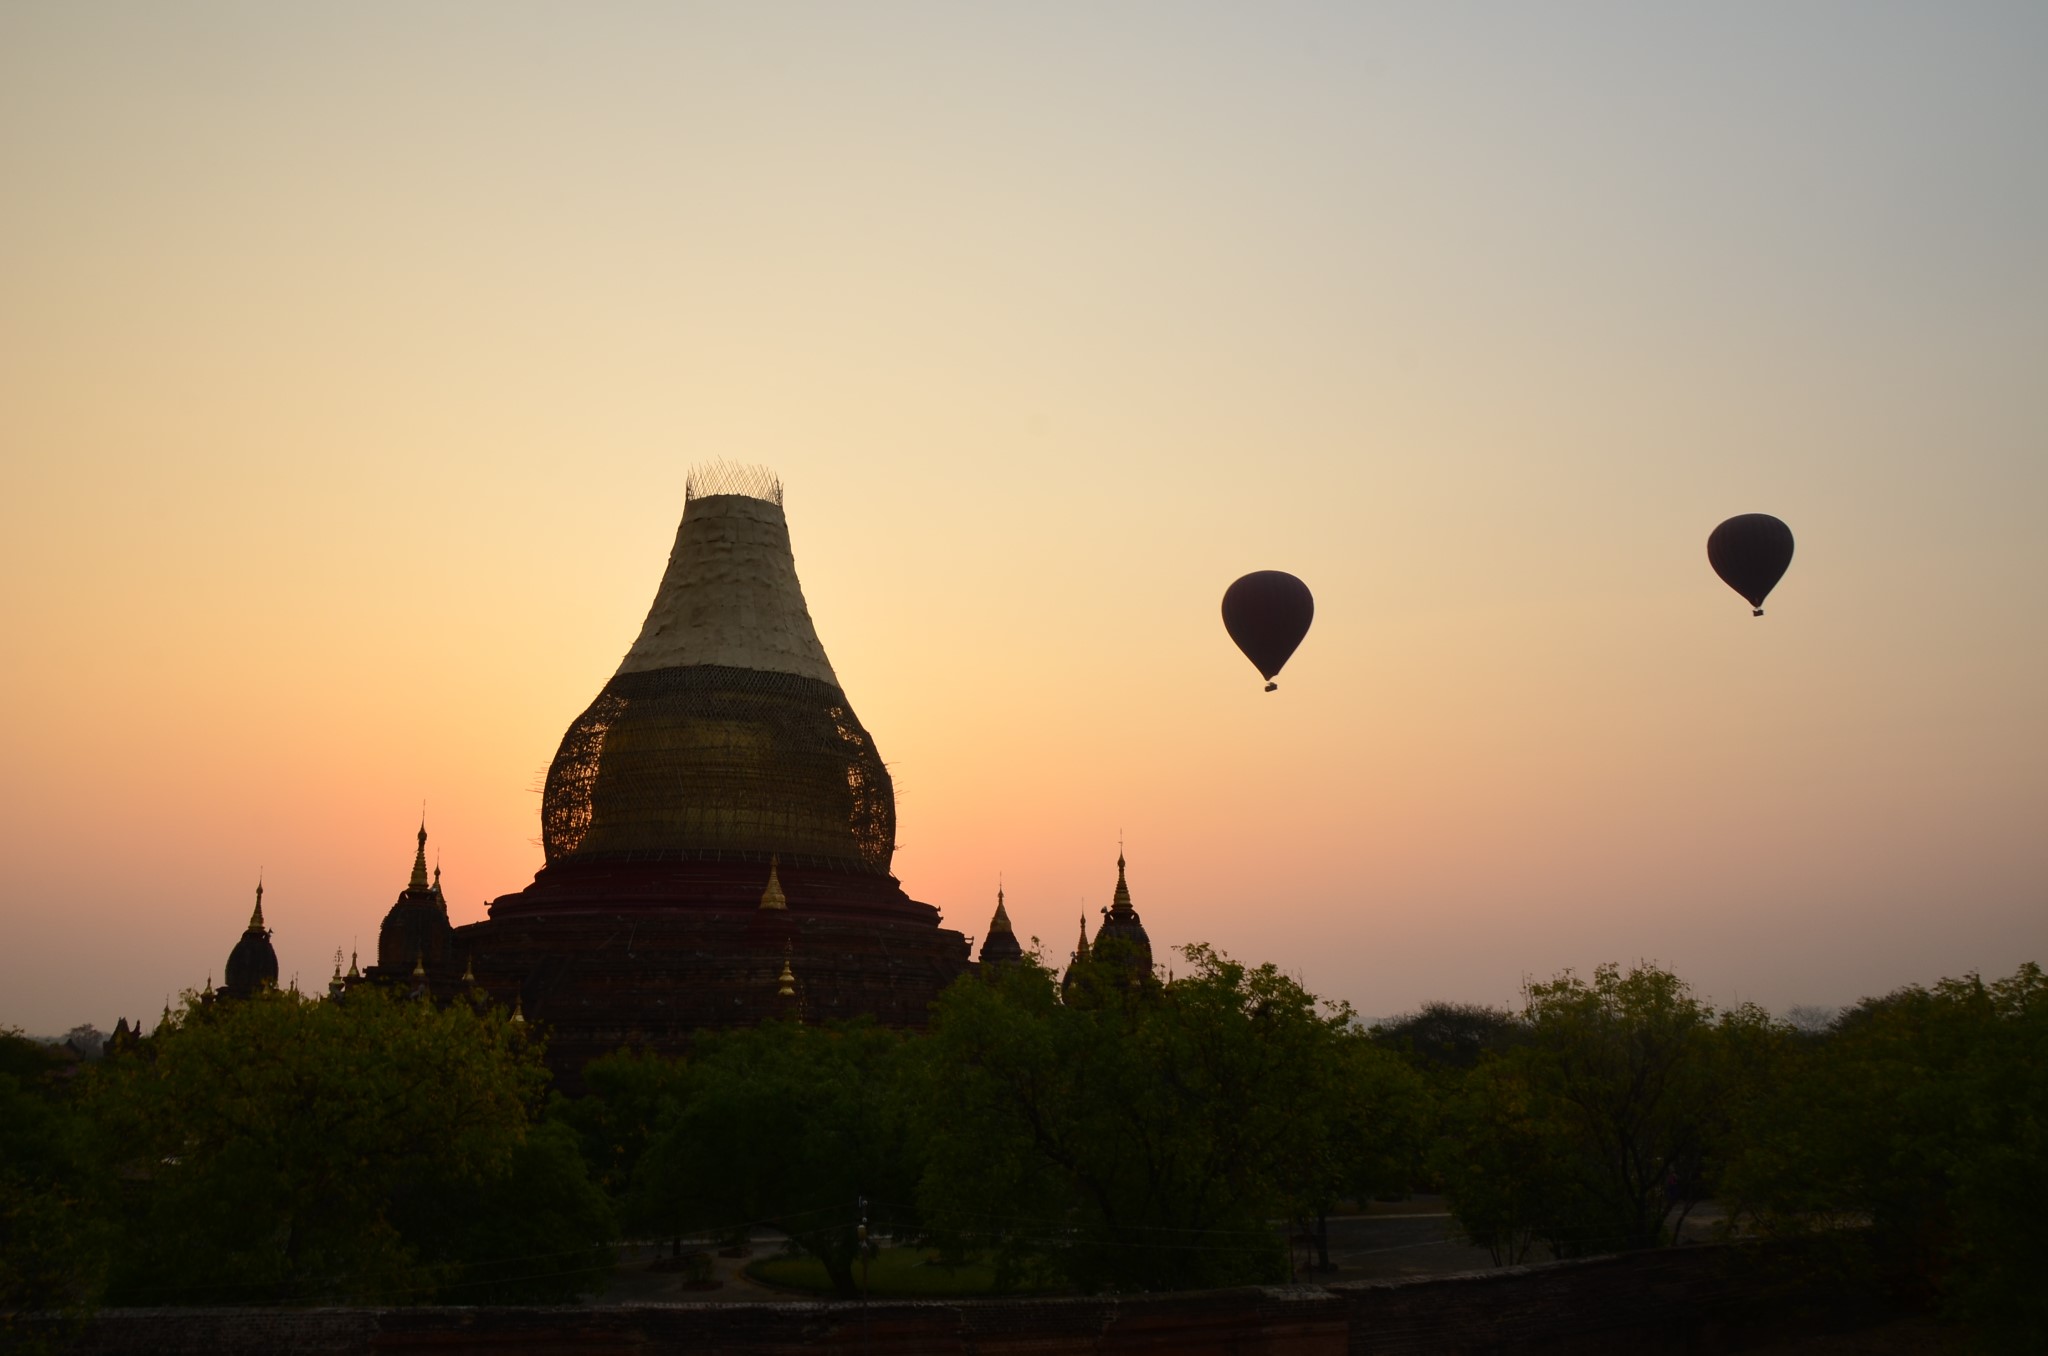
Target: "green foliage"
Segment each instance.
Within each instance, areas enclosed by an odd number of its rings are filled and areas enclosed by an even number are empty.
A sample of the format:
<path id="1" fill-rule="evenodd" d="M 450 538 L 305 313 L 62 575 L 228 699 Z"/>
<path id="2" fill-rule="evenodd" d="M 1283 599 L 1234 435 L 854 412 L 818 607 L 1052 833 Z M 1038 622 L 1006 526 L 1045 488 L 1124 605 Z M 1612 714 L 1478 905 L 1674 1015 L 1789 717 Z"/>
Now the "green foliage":
<path id="1" fill-rule="evenodd" d="M 27 1309 L 66 1312 L 80 1318 L 98 1301 L 108 1254 L 106 1231 L 90 1208 L 91 1168 L 85 1153 L 86 1125 L 72 1095 L 77 1062 L 13 1032 L 0 1030 L 0 1346 L 24 1349 L 37 1339 L 15 1330 L 14 1311 Z"/>
<path id="2" fill-rule="evenodd" d="M 935 1234 L 994 1250 L 1002 1284 L 1053 1267 L 1083 1288 L 1163 1289 L 1283 1279 L 1287 1266 L 1273 1218 L 1312 1210 L 1357 1183 L 1381 1175 L 1399 1133 L 1375 1134 L 1375 1111 L 1406 1096 L 1405 1075 L 1352 1034 L 1348 1009 L 1321 1009 L 1313 995 L 1271 966 L 1248 968 L 1199 945 L 1185 949 L 1192 971 L 1164 989 L 1115 983 L 1113 976 L 1083 987 L 1090 1001 L 1062 1004 L 1051 973 L 1032 963 L 957 983 L 940 998 L 925 1055 L 920 1117 L 929 1159 L 918 1197 Z"/>
<path id="3" fill-rule="evenodd" d="M 530 1122 L 548 1079 L 537 1050 L 499 1012 L 400 1000 L 363 988 L 336 1004 L 273 991 L 231 1004 L 189 1001 L 179 1017 L 159 1028 L 146 1053 L 116 1056 L 102 1064 L 92 1095 L 105 1181 L 114 1194 L 121 1236 L 109 1297 L 121 1303 L 415 1302 L 464 1292 L 486 1277 L 498 1298 L 559 1297 L 562 1271 L 587 1273 L 611 1230 L 577 1157 L 530 1136 Z M 546 1200 L 545 1214 L 529 1213 L 524 1193 Z M 475 1226 L 524 1219 L 507 1233 Z"/>
<path id="4" fill-rule="evenodd" d="M 858 1291 L 858 1263 L 887 1238 L 888 1287 L 1163 1289 L 1281 1280 L 1288 1268 L 1277 1222 L 1319 1220 L 1341 1199 L 1396 1193 L 1434 1171 L 1467 1233 L 1503 1263 L 1671 1242 L 1694 1201 L 1715 1195 L 1767 1233 L 1867 1223 L 1884 1274 L 1907 1295 L 1936 1298 L 2014 1351 L 2048 1350 L 2041 1209 L 2048 1201 L 2048 981 L 2034 965 L 1993 984 L 1973 975 L 1864 1002 L 1826 1028 L 1794 1029 L 1749 1006 L 1716 1013 L 1671 973 L 1646 965 L 1529 985 L 1520 1014 L 1437 1003 L 1367 1033 L 1283 974 L 1191 946 L 1186 975 L 1167 985 L 1085 965 L 1067 996 L 1036 959 L 963 979 L 941 997 L 928 1035 L 783 1023 L 702 1037 L 687 1061 L 622 1051 L 585 1069 L 587 1096 L 550 1105 L 539 1050 L 498 1012 L 401 1000 L 364 988 L 335 1004 L 274 992 L 237 1004 L 192 1000 L 145 1042 L 93 1064 L 0 1032 L 0 1315 L 25 1307 L 83 1312 L 95 1303 L 564 1302 L 601 1284 L 618 1215 L 663 1236 L 779 1227 L 837 1295 Z"/>
<path id="5" fill-rule="evenodd" d="M 1525 1263 L 1553 1221 L 1572 1217 L 1569 1149 L 1533 1084 L 1531 1072 L 1522 1061 L 1488 1060 L 1467 1073 L 1443 1106 L 1442 1135 L 1436 1146 L 1435 1164 L 1461 1228 L 1475 1245 L 1487 1248 L 1497 1266 Z"/>
<path id="6" fill-rule="evenodd" d="M 1371 1038 L 1375 1044 L 1400 1054 L 1418 1069 L 1432 1073 L 1461 1073 L 1476 1067 L 1483 1058 L 1509 1049 L 1526 1041 L 1528 1030 L 1515 1014 L 1488 1005 L 1430 1001 L 1415 1012 L 1382 1021 L 1372 1027 Z"/>
<path id="7" fill-rule="evenodd" d="M 840 1295 L 853 1295 L 863 1197 L 872 1229 L 910 1227 L 909 1206 L 917 1175 L 916 1138 L 908 1132 L 899 1082 L 905 1038 L 866 1019 L 842 1026 L 810 1027 L 784 1022 L 701 1037 L 681 1080 L 679 1116 L 649 1144 L 632 1181 L 633 1214 L 674 1234 L 702 1229 L 742 1238 L 753 1225 L 773 1226 L 825 1267 Z"/>
<path id="8" fill-rule="evenodd" d="M 1910 1297 L 1939 1299 L 1994 1340 L 2015 1351 L 2048 1350 L 2048 1301 L 2038 1280 L 2048 1263 L 2039 1217 L 2048 1204 L 2048 978 L 2032 963 L 2006 979 L 1988 984 L 1975 974 L 1866 1001 L 1842 1015 L 1831 1035 L 1802 1044 L 1760 1110 L 1765 1124 L 1730 1176 L 1764 1228 L 1787 1232 L 1867 1217 L 1887 1280 Z"/>
<path id="9" fill-rule="evenodd" d="M 549 1107 L 550 1118 L 574 1130 L 593 1177 L 622 1211 L 622 1222 L 630 1229 L 659 1231 L 673 1222 L 656 1201 L 633 1189 L 648 1148 L 680 1120 L 689 1089 L 689 1070 L 682 1060 L 628 1047 L 590 1062 L 581 1072 L 587 1094 L 574 1099 L 557 1096 Z"/>
<path id="10" fill-rule="evenodd" d="M 1445 1126 L 1450 1145 L 1438 1158 L 1456 1212 L 1469 1235 L 1504 1261 L 1520 1260 L 1539 1239 L 1558 1257 L 1666 1243 L 1690 1204 L 1714 1193 L 1725 1158 L 1740 1141 L 1743 1115 L 1778 1058 L 1783 1035 L 1762 1012 L 1748 1006 L 1719 1016 L 1668 971 L 1644 964 L 1626 972 L 1605 964 L 1589 982 L 1569 973 L 1528 987 L 1522 1020 L 1527 1038 L 1474 1069 L 1448 1103 Z"/>
<path id="11" fill-rule="evenodd" d="M 514 1147 L 506 1172 L 482 1178 L 448 1177 L 407 1194 L 393 1214 L 401 1236 L 415 1245 L 423 1271 L 445 1278 L 435 1288 L 434 1299 L 461 1304 L 565 1303 L 602 1289 L 613 1261 L 614 1212 L 605 1194 L 590 1178 L 575 1135 L 567 1125 L 542 1120 Z"/>

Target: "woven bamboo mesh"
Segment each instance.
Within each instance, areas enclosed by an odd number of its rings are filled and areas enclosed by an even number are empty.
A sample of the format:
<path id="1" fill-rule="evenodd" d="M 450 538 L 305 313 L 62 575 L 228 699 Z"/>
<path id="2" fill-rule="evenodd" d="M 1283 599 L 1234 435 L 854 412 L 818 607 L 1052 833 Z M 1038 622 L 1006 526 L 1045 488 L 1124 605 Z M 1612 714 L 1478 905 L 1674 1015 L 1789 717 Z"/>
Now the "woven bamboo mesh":
<path id="1" fill-rule="evenodd" d="M 871 740 L 837 686 L 798 676 L 712 664 L 617 674 L 567 732 L 546 778 L 542 810 L 544 847 L 549 863 L 569 858 L 766 859 L 886 875 L 893 855 L 895 820 L 892 782 Z"/>

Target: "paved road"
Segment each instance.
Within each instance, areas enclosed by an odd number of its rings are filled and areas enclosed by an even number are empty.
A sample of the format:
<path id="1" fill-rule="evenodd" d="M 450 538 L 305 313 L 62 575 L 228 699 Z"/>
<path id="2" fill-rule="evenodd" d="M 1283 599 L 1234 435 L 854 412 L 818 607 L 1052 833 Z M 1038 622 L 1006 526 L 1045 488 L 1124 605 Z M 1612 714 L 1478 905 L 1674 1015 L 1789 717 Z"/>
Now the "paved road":
<path id="1" fill-rule="evenodd" d="M 1449 1273 L 1491 1267 L 1492 1257 L 1484 1250 L 1463 1244 L 1454 1220 L 1445 1212 L 1332 1217 L 1329 1222 L 1331 1262 L 1340 1269 L 1337 1274 L 1304 1275 L 1303 1279 L 1360 1279 Z"/>

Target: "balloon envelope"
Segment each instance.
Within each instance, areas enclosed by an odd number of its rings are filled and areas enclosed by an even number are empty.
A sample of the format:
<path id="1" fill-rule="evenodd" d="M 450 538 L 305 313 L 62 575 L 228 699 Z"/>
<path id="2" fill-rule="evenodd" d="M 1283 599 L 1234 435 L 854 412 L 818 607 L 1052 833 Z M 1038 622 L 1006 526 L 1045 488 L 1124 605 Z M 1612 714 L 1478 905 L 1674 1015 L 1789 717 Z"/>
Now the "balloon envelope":
<path id="1" fill-rule="evenodd" d="M 1769 514 L 1754 513 L 1735 516 L 1719 524 L 1710 535 L 1707 546 L 1710 563 L 1721 579 L 1752 604 L 1756 615 L 1762 615 L 1762 603 L 1787 570 L 1793 555 L 1794 543 L 1791 531 L 1783 521 Z"/>
<path id="2" fill-rule="evenodd" d="M 1278 674 L 1305 636 L 1314 616 L 1313 598 L 1306 584 L 1289 573 L 1267 570 L 1248 574 L 1231 583 L 1222 600 L 1223 621 L 1232 640 L 1268 681 Z"/>

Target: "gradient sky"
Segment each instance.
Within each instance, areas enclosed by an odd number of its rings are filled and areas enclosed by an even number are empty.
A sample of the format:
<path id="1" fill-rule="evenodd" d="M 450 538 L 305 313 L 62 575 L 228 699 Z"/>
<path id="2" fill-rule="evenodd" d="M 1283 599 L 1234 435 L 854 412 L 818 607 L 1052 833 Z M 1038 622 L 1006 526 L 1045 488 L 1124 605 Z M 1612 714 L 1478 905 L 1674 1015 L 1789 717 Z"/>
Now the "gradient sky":
<path id="1" fill-rule="evenodd" d="M 0 1022 L 42 1032 L 148 1013 L 222 969 L 260 868 L 284 974 L 317 987 L 339 948 L 366 947 L 405 879 L 422 799 L 457 923 L 539 866 L 537 785 L 559 738 L 630 645 L 664 566 L 690 466 L 723 457 L 779 470 L 810 610 L 846 689 L 896 775 L 902 882 L 970 935 L 984 931 L 1000 872 L 1017 926 L 1061 956 L 1111 892 L 1119 831 L 1154 945 L 1206 940 L 1381 1015 L 1433 998 L 1511 1002 L 1525 976 L 1650 957 L 1720 1002 L 1823 1003 L 2048 956 L 2048 79 L 2048 8 L 2039 4 L 1415 5 L 1293 4 L 16 4 L 0 14 Z M 1318 623 L 1270 697 L 1219 626 L 1223 586 L 1253 568 L 1293 570 L 1316 591 Z M 1703 538 L 1729 514 L 1785 517 L 1799 554 L 1761 621 L 1707 570 Z"/>

